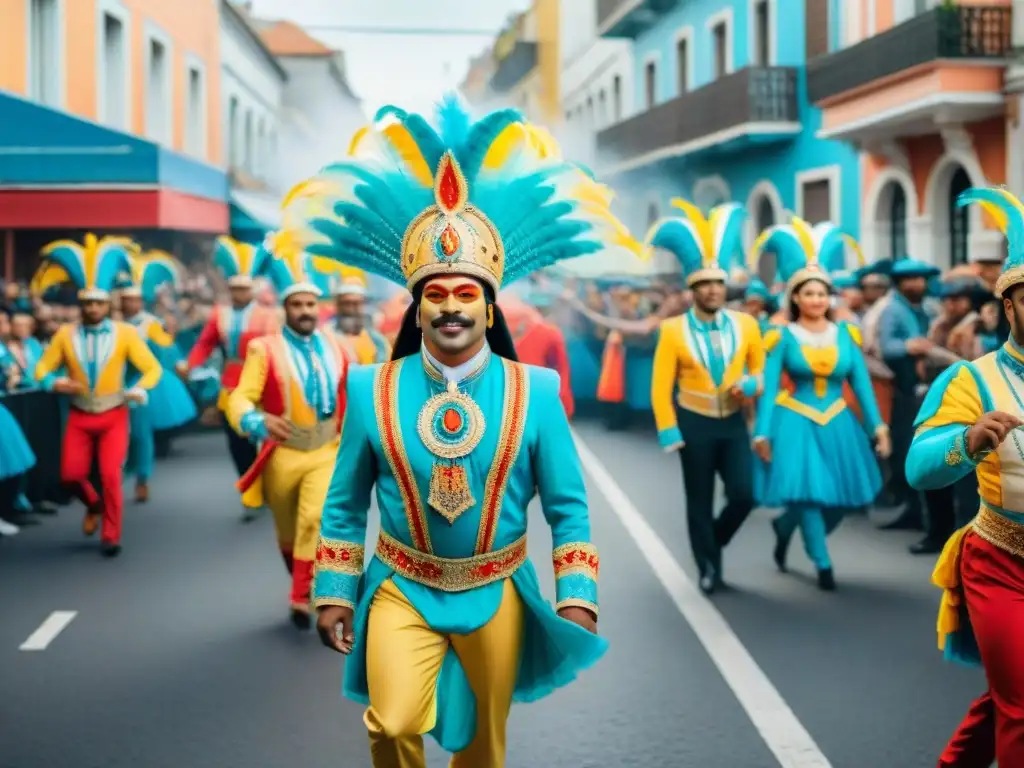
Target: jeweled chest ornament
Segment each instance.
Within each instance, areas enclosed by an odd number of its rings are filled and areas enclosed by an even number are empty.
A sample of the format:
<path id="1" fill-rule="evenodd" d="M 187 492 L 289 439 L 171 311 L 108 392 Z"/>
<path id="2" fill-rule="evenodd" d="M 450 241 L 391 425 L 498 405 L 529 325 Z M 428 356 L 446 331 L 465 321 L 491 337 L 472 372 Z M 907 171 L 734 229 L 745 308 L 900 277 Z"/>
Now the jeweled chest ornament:
<path id="1" fill-rule="evenodd" d="M 449 383 L 446 390 L 431 397 L 420 411 L 417 427 L 421 441 L 436 460 L 432 469 L 428 504 L 452 524 L 464 512 L 476 503 L 470 488 L 465 467 L 462 460 L 478 446 L 485 429 L 485 421 L 482 411 L 469 395 L 460 392 L 454 383 Z"/>

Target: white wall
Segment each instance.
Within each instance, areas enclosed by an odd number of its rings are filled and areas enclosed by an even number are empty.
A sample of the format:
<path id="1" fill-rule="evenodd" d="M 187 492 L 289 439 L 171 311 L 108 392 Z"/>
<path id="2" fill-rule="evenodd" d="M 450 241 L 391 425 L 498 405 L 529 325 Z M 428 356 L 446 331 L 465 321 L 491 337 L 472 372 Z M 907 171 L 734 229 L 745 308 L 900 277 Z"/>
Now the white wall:
<path id="1" fill-rule="evenodd" d="M 222 74 L 221 87 L 224 157 L 230 159 L 232 143 L 236 145 L 237 167 L 252 176 L 266 181 L 275 175 L 274 137 L 279 135 L 280 114 L 285 81 L 280 72 L 275 68 L 230 11 L 221 10 L 220 42 Z M 245 128 L 247 115 L 251 115 L 253 145 L 247 167 L 245 161 Z M 230 129 L 229 106 L 233 98 L 238 102 L 237 120 L 234 132 Z M 262 142 L 258 129 L 262 121 L 264 129 Z"/>
<path id="2" fill-rule="evenodd" d="M 592 165 L 595 161 L 596 132 L 616 122 L 614 111 L 613 81 L 617 75 L 621 84 L 621 112 L 619 120 L 629 117 L 635 104 L 632 44 L 628 41 L 597 37 L 596 3 L 576 0 L 560 0 L 560 18 L 562 65 L 560 91 L 562 95 L 562 124 L 558 132 L 565 152 L 570 158 Z M 588 117 L 588 99 L 593 103 L 593 117 Z M 605 95 L 603 115 L 600 107 L 602 91 Z"/>

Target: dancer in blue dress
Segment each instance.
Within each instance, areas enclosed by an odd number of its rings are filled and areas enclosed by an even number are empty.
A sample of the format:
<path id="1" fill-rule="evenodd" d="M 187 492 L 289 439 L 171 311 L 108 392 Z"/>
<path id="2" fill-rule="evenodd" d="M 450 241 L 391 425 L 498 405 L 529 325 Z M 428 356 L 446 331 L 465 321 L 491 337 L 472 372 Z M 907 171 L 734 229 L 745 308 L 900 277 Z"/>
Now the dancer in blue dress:
<path id="1" fill-rule="evenodd" d="M 0 536 L 6 536 L 18 533 L 18 527 L 4 519 L 15 516 L 17 504 L 21 489 L 22 476 L 36 465 L 36 457 L 19 424 L 0 401 Z M 0 341 L 0 393 L 6 394 L 17 389 L 20 383 L 20 369 L 17 362 L 9 352 L 4 344 Z"/>
<path id="2" fill-rule="evenodd" d="M 154 303 L 158 289 L 167 286 L 177 289 L 180 285 L 180 266 L 170 255 L 160 251 L 152 251 L 132 258 L 133 274 L 122 279 L 121 304 L 124 321 L 135 326 L 167 373 L 150 392 L 148 403 L 134 406 L 130 416 L 130 440 L 126 471 L 136 477 L 136 502 L 143 503 L 149 499 L 149 483 L 155 459 L 155 433 L 178 428 L 192 421 L 196 416 L 196 408 L 186 385 L 174 372 L 175 367 L 182 358 L 173 339 L 162 326 L 160 320 L 144 309 Z M 133 372 L 131 379 L 137 378 L 140 374 Z"/>
<path id="3" fill-rule="evenodd" d="M 784 508 L 784 513 L 772 523 L 776 534 L 775 561 L 782 571 L 791 534 L 799 526 L 807 553 L 817 569 L 820 588 L 830 591 L 836 587 L 826 540 L 827 533 L 838 524 L 839 511 L 869 505 L 881 488 L 881 478 L 869 436 L 874 438 L 877 454 L 887 456 L 891 449 L 888 428 L 881 419 L 860 345 L 860 330 L 846 321 L 835 322 L 830 307 L 833 288 L 829 270 L 842 264 L 847 237 L 830 223 L 812 226 L 795 216 L 791 225 L 776 226 L 765 232 L 754 245 L 754 253 L 767 246 L 777 253 L 780 276 L 787 282 L 783 304 L 788 323 L 770 330 L 764 339 L 768 357 L 764 375 L 765 387 L 758 409 L 753 447 L 761 460 L 756 471 L 756 488 L 762 506 Z M 848 380 L 865 416 L 863 426 L 847 405 L 842 389 Z M 784 443 L 785 456 L 773 461 L 773 446 Z M 781 387 L 784 372 L 792 382 L 792 391 Z"/>

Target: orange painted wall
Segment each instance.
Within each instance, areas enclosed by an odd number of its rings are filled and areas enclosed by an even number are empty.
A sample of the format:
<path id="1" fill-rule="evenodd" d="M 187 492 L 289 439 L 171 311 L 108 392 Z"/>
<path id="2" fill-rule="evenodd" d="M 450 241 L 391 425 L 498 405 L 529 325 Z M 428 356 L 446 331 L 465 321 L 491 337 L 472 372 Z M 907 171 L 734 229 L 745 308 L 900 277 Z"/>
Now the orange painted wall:
<path id="1" fill-rule="evenodd" d="M 207 104 L 207 144 L 205 161 L 218 165 L 223 165 L 219 115 L 220 105 L 219 3 L 214 0 L 120 0 L 121 5 L 130 12 L 130 24 L 132 109 L 130 130 L 137 135 L 144 135 L 145 75 L 146 45 L 145 31 L 147 22 L 157 27 L 171 39 L 173 48 L 173 77 L 172 92 L 174 117 L 172 148 L 184 152 L 185 138 L 185 108 L 187 88 L 187 53 L 204 62 Z M 68 112 L 93 120 L 98 118 L 97 66 L 98 14 L 96 0 L 64 0 L 66 108 Z M 0 88 L 22 94 L 27 90 L 27 20 L 25 0 L 0 0 Z"/>
<path id="2" fill-rule="evenodd" d="M 876 20 L 875 34 L 880 33 L 892 27 L 894 20 L 894 6 L 895 0 L 866 0 L 875 3 Z M 967 6 L 1010 6 L 1013 0 L 955 0 L 955 4 Z M 864 30 L 868 28 L 865 23 Z"/>

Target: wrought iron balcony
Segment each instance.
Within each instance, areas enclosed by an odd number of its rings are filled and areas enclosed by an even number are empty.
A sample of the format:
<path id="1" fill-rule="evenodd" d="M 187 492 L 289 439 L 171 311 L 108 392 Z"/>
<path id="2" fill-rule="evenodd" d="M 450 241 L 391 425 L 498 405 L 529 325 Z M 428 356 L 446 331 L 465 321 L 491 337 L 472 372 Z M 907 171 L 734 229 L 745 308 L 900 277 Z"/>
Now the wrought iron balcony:
<path id="1" fill-rule="evenodd" d="M 613 166 L 650 153 L 677 147 L 670 155 L 683 155 L 691 151 L 686 144 L 698 149 L 700 140 L 735 129 L 735 139 L 748 135 L 740 127 L 750 124 L 750 138 L 759 132 L 772 133 L 765 125 L 776 124 L 780 128 L 799 123 L 797 96 L 797 69 L 789 67 L 748 67 L 667 101 L 598 133 L 597 140 L 598 153 L 605 164 Z M 800 126 L 794 125 L 792 133 L 798 132 Z"/>
<path id="2" fill-rule="evenodd" d="M 815 103 L 918 66 L 944 59 L 997 60 L 1008 57 L 1012 51 L 1011 28 L 1011 9 L 1007 6 L 964 6 L 940 7 L 918 15 L 905 22 L 847 48 L 815 58 L 807 63 L 808 98 Z"/>
<path id="3" fill-rule="evenodd" d="M 670 11 L 680 4 L 681 0 L 597 0 L 598 31 L 600 35 L 608 37 L 618 37 L 635 38 L 653 26 L 661 16 Z"/>
<path id="4" fill-rule="evenodd" d="M 537 43 L 517 41 L 512 48 L 510 52 L 497 62 L 490 83 L 491 90 L 497 93 L 502 93 L 511 89 L 532 71 L 536 67 L 538 58 Z"/>

